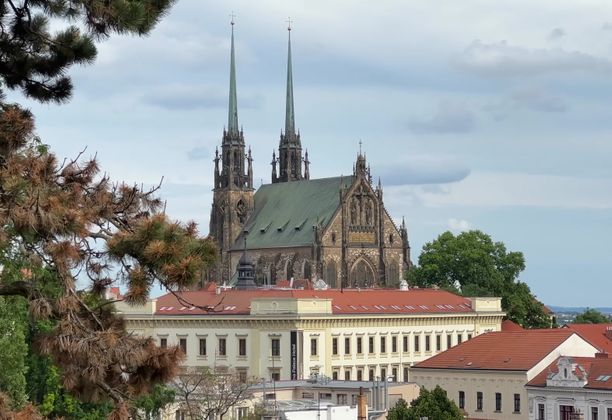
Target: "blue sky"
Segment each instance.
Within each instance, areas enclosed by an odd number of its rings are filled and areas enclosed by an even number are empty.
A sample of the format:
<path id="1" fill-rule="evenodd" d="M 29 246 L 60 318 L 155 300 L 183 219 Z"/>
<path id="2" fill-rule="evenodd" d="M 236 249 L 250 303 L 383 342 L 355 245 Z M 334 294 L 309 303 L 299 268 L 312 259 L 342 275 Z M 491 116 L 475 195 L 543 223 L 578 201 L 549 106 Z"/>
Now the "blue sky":
<path id="1" fill-rule="evenodd" d="M 202 234 L 207 234 L 212 185 L 212 157 L 226 123 L 229 56 L 229 13 L 235 11 L 239 120 L 253 152 L 256 186 L 269 181 L 271 152 L 277 146 L 284 116 L 287 16 L 292 16 L 296 124 L 309 151 L 312 178 L 350 173 L 361 139 L 374 176 L 382 178 L 387 209 L 396 220 L 406 217 L 415 261 L 423 245 L 446 230 L 480 229 L 525 255 L 527 268 L 521 277 L 546 304 L 557 305 L 610 306 L 612 255 L 609 239 L 612 235 L 612 84 L 612 3 L 604 0 L 407 1 L 227 1 L 181 0 L 148 38 L 115 37 L 100 44 L 95 65 L 73 69 L 75 94 L 67 105 L 41 105 L 26 101 L 37 117 L 38 133 L 61 156 L 74 156 L 87 146 L 86 155 L 96 153 L 103 169 L 114 179 L 154 185 L 164 178 L 161 194 L 167 201 L 167 211 L 173 218 L 199 221 Z"/>

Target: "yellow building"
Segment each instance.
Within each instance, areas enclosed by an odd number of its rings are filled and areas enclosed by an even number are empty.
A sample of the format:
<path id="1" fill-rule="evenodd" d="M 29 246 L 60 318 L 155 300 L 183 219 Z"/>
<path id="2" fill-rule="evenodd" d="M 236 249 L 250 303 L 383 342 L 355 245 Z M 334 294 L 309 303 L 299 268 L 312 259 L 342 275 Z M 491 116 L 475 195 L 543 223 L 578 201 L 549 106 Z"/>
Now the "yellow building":
<path id="1" fill-rule="evenodd" d="M 153 337 L 162 346 L 180 345 L 185 353 L 187 366 L 232 367 L 246 378 L 263 378 L 276 380 L 305 379 L 316 373 L 340 380 L 373 380 L 377 377 L 408 382 L 410 366 L 482 333 L 500 330 L 503 315 L 499 298 L 465 298 L 443 290 L 423 289 L 350 289 L 338 290 L 252 289 L 240 290 L 212 286 L 207 289 L 166 295 L 148 302 L 145 306 L 133 308 L 121 303 L 117 308 L 125 317 L 128 329 L 139 334 Z"/>

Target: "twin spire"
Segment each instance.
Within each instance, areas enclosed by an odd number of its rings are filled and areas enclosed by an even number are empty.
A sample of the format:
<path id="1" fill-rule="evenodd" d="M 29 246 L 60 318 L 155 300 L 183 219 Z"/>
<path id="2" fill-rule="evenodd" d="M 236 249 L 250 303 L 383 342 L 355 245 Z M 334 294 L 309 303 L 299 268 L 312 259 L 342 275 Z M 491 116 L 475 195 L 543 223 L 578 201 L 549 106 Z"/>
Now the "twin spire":
<path id="1" fill-rule="evenodd" d="M 272 183 L 309 179 L 309 164 L 307 151 L 303 159 L 300 136 L 295 127 L 295 118 L 292 69 L 291 44 L 291 23 L 289 19 L 288 36 L 287 75 L 286 98 L 285 131 L 281 135 L 278 152 L 278 160 L 273 152 L 272 169 Z M 236 74 L 234 37 L 234 27 L 235 23 L 232 14 L 231 27 L 230 79 L 227 139 L 233 139 L 242 140 L 242 134 L 238 124 Z M 279 168 L 278 174 L 275 167 L 278 162 Z M 302 172 L 302 163 L 305 168 Z"/>

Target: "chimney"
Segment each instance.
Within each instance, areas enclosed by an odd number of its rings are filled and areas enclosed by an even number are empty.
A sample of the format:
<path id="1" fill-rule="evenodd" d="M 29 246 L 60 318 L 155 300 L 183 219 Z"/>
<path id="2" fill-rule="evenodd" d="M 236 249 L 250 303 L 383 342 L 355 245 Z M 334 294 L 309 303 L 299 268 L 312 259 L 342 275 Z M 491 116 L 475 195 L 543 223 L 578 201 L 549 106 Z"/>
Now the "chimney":
<path id="1" fill-rule="evenodd" d="M 605 331 L 605 335 L 608 340 L 612 341 L 612 326 L 608 326 Z"/>
<path id="2" fill-rule="evenodd" d="M 599 352 L 595 353 L 595 358 L 598 359 L 608 359 L 609 357 L 608 353 L 604 352 Z"/>
<path id="3" fill-rule="evenodd" d="M 363 387 L 360 387 L 359 391 L 358 402 L 358 415 L 357 419 L 360 420 L 367 420 L 367 400 L 365 394 L 364 396 L 364 391 Z"/>

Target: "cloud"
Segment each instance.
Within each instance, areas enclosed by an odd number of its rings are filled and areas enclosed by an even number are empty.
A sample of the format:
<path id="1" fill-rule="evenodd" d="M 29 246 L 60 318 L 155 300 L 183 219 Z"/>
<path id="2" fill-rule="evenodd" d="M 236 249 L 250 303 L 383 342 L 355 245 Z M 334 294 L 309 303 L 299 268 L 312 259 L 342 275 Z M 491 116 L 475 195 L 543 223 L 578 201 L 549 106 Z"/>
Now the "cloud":
<path id="1" fill-rule="evenodd" d="M 564 37 L 567 33 L 561 28 L 557 27 L 552 30 L 549 34 L 547 38 L 551 41 L 555 41 L 560 39 Z"/>
<path id="2" fill-rule="evenodd" d="M 467 231 L 471 229 L 471 226 L 469 222 L 465 220 L 453 218 L 448 219 L 448 227 L 451 231 L 456 232 L 462 232 Z"/>
<path id="3" fill-rule="evenodd" d="M 470 170 L 461 162 L 454 158 L 446 157 L 420 156 L 413 156 L 399 162 L 390 162 L 380 165 L 380 176 L 384 186 L 409 185 L 414 185 L 433 184 L 427 186 L 429 192 L 439 191 L 440 187 L 434 184 L 442 184 L 456 182 L 460 181 L 465 178 L 470 174 Z"/>
<path id="4" fill-rule="evenodd" d="M 416 133 L 464 133 L 472 131 L 475 125 L 475 119 L 473 113 L 462 104 L 445 101 L 439 103 L 434 113 L 431 117 L 422 119 L 414 119 L 409 122 L 408 126 L 410 130 Z"/>
<path id="5" fill-rule="evenodd" d="M 506 97 L 498 101 L 489 103 L 484 106 L 484 110 L 493 114 L 496 119 L 503 119 L 510 113 L 515 110 L 524 109 L 537 112 L 552 113 L 559 113 L 566 112 L 568 108 L 566 101 L 562 97 L 555 96 L 540 89 L 534 88 L 525 88 L 514 91 Z"/>
<path id="6" fill-rule="evenodd" d="M 449 206 L 472 207 L 533 207 L 571 209 L 612 209 L 612 182 L 607 178 L 595 178 L 531 174 L 511 172 L 472 172 L 469 177 L 460 182 L 445 185 L 446 193 L 424 191 L 420 186 L 411 186 L 407 185 L 394 187 L 393 193 L 397 195 L 396 199 L 401 200 L 404 196 L 412 202 L 427 207 L 443 208 Z"/>
<path id="7" fill-rule="evenodd" d="M 187 152 L 187 155 L 188 159 L 193 161 L 202 160 L 208 159 L 210 156 L 210 154 L 207 148 L 203 147 L 195 147 Z"/>
<path id="8" fill-rule="evenodd" d="M 559 48 L 551 49 L 531 49 L 523 47 L 510 45 L 505 41 L 490 44 L 486 44 L 480 41 L 473 41 L 460 55 L 456 57 L 455 62 L 459 67 L 480 75 L 494 77 L 510 77 L 569 72 L 576 71 L 599 72 L 610 72 L 612 68 L 612 62 L 606 59 L 578 51 L 567 51 Z"/>

